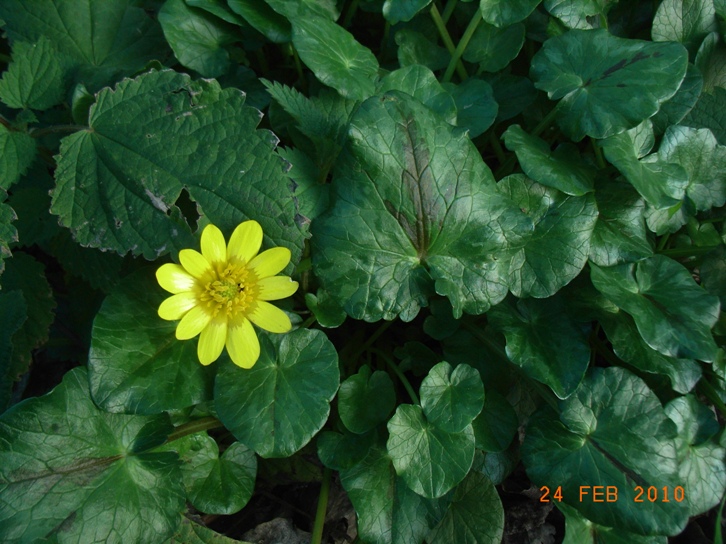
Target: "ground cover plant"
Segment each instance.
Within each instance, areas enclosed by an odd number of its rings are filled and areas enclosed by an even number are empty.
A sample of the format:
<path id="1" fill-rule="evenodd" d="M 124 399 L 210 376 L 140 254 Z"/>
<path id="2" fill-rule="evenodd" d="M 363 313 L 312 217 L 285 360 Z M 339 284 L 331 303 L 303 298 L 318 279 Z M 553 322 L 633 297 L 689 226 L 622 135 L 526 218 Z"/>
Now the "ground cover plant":
<path id="1" fill-rule="evenodd" d="M 2 0 L 0 103 L 0 538 L 4 542 L 233 542 L 283 508 L 313 542 L 427 544 L 522 542 L 612 543 L 721 542 L 721 512 L 726 484 L 726 363 L 724 359 L 726 280 L 726 3 L 722 0 L 165 0 Z"/>

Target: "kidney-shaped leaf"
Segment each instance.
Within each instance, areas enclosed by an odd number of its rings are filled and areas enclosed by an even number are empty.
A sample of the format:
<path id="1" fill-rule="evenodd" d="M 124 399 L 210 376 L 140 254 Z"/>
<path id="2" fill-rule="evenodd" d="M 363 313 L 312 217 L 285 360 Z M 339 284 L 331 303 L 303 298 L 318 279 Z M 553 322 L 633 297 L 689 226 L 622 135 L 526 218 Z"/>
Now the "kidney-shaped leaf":
<path id="1" fill-rule="evenodd" d="M 358 373 L 345 380 L 341 385 L 338 394 L 338 408 L 341 420 L 349 431 L 357 434 L 361 434 L 369 431 L 379 424 L 385 421 L 395 406 L 396 398 L 392 380 L 385 371 L 376 371 L 371 374 L 370 366 L 363 366 Z"/>
<path id="2" fill-rule="evenodd" d="M 634 127 L 657 112 L 660 104 L 675 94 L 685 76 L 688 57 L 687 52 L 682 45 L 670 42 L 657 43 L 619 38 L 611 35 L 607 30 L 572 30 L 547 41 L 533 59 L 531 74 L 537 88 L 546 91 L 552 100 L 560 100 L 558 122 L 563 131 L 576 142 L 586 135 L 596 138 L 604 138 Z"/>
<path id="3" fill-rule="evenodd" d="M 470 366 L 465 364 L 457 365 L 455 369 L 448 363 L 444 361 L 434 366 L 422 382 L 419 393 L 421 398 L 421 406 L 428 421 L 439 428 L 448 432 L 455 433 L 463 431 L 481 411 L 484 403 L 485 396 L 484 387 L 478 371 Z"/>
<path id="4" fill-rule="evenodd" d="M 547 486 L 552 490 L 561 486 L 562 502 L 574 507 L 593 522 L 610 527 L 614 526 L 642 535 L 675 535 L 682 531 L 688 521 L 688 508 L 684 502 L 636 500 L 637 485 L 646 490 L 653 485 L 660 492 L 665 486 L 672 490 L 683 483 L 679 475 L 679 453 L 676 442 L 677 430 L 675 424 L 667 417 L 659 400 L 641 379 L 621 368 L 613 367 L 605 369 L 594 368 L 573 396 L 560 403 L 560 417 L 548 409 L 537 412 L 530 421 L 522 448 L 522 457 L 530 477 L 537 486 Z M 594 502 L 592 485 L 617 487 L 618 499 L 610 502 Z"/>
<path id="5" fill-rule="evenodd" d="M 111 295 L 106 298 L 94 321 L 89 359 L 89 381 L 94 402 L 106 411 L 145 414 L 155 414 L 170 410 L 179 410 L 211 399 L 213 376 L 211 368 L 202 366 L 198 361 L 195 342 L 177 340 L 175 334 L 177 322 L 164 321 L 158 316 L 157 309 L 167 295 L 158 285 L 150 269 L 128 276 Z"/>
<path id="6" fill-rule="evenodd" d="M 331 401 L 340 385 L 337 355 L 332 344 L 323 332 L 316 330 L 299 329 L 287 334 L 261 336 L 261 356 L 252 369 L 240 369 L 227 360 L 217 374 L 215 385 L 215 406 L 220 419 L 239 441 L 251 448 L 263 457 L 287 457 L 296 452 L 311 440 L 328 418 Z"/>
<path id="7" fill-rule="evenodd" d="M 718 297 L 709 294 L 694 281 L 690 273 L 684 266 L 665 256 L 656 255 L 636 264 L 628 264 L 605 268 L 591 265 L 591 278 L 594 286 L 610 300 L 632 316 L 643 339 L 652 348 L 670 357 L 690 357 L 712 362 L 716 356 L 717 348 L 710 330 L 718 320 L 720 304 Z"/>
<path id="8" fill-rule="evenodd" d="M 313 223 L 313 266 L 324 287 L 352 317 L 369 321 L 399 317 L 409 322 L 425 306 L 434 289 L 449 298 L 457 318 L 462 312 L 481 313 L 506 295 L 506 258 L 532 228 L 532 222 L 508 198 L 496 192 L 492 174 L 465 133 L 446 125 L 440 117 L 410 96 L 397 92 L 390 92 L 370 99 L 363 103 L 351 121 L 347 143 L 333 179 L 334 207 Z"/>
<path id="9" fill-rule="evenodd" d="M 245 94 L 231 88 L 223 90 L 214 80 L 192 81 L 188 75 L 165 70 L 122 81 L 115 88 L 102 90 L 90 112 L 89 128 L 64 138 L 61 145 L 51 209 L 63 225 L 69 227 L 80 244 L 123 253 L 142 254 L 148 259 L 195 244 L 174 203 L 185 188 L 211 221 L 229 233 L 243 220 L 253 218 L 259 222 L 272 245 L 285 245 L 291 249 L 294 260 L 300 255 L 303 239 L 295 220 L 295 206 L 282 161 L 273 152 L 276 141 L 268 131 L 255 130 L 261 115 L 257 109 L 244 106 Z"/>
<path id="10" fill-rule="evenodd" d="M 177 455 L 169 452 L 151 453 L 145 450 L 164 441 L 171 429 L 168 416 L 131 416 L 101 412 L 90 399 L 85 368 L 77 368 L 65 375 L 62 384 L 45 396 L 27 400 L 13 407 L 0 417 L 0 540 L 9 543 L 33 542 L 54 533 L 59 543 L 108 541 L 141 542 L 156 542 L 171 536 L 178 524 L 185 506 Z"/>

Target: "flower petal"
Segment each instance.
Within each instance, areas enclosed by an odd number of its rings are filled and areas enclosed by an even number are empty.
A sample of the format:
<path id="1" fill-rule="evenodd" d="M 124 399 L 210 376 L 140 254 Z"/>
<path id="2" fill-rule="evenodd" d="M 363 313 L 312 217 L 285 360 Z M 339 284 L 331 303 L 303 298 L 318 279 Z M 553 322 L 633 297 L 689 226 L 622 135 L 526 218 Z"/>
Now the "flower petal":
<path id="1" fill-rule="evenodd" d="M 255 257 L 250 263 L 248 267 L 253 270 L 259 279 L 273 276 L 283 270 L 291 260 L 291 253 L 289 249 L 284 247 L 277 247 L 265 251 Z"/>
<path id="2" fill-rule="evenodd" d="M 159 307 L 158 314 L 162 319 L 174 321 L 180 319 L 193 307 L 197 304 L 197 299 L 194 293 L 188 291 L 182 293 L 176 294 L 164 300 Z"/>
<path id="3" fill-rule="evenodd" d="M 257 284 L 259 290 L 258 299 L 265 301 L 282 299 L 290 296 L 295 293 L 298 288 L 298 282 L 294 281 L 288 276 L 275 276 L 262 279 Z"/>
<path id="4" fill-rule="evenodd" d="M 254 220 L 244 222 L 237 226 L 230 238 L 227 250 L 227 260 L 238 260 L 246 263 L 252 260 L 259 251 L 262 243 L 263 235 L 261 226 Z"/>
<path id="5" fill-rule="evenodd" d="M 260 352 L 260 345 L 256 334 L 249 320 L 245 318 L 241 318 L 230 323 L 227 334 L 226 345 L 227 349 L 232 360 L 236 365 L 242 368 L 251 368 L 257 362 Z"/>
<path id="6" fill-rule="evenodd" d="M 224 348 L 227 335 L 227 319 L 212 319 L 208 325 L 201 331 L 198 347 L 198 357 L 202 365 L 208 365 L 217 360 Z"/>
<path id="7" fill-rule="evenodd" d="M 179 252 L 179 257 L 181 264 L 187 272 L 196 278 L 201 280 L 205 279 L 205 276 L 212 274 L 213 270 L 208 260 L 200 253 L 191 249 L 184 249 Z"/>
<path id="8" fill-rule="evenodd" d="M 180 340 L 185 340 L 193 338 L 197 335 L 210 323 L 212 316 L 210 313 L 199 306 L 193 306 L 182 318 L 176 330 L 176 337 Z"/>
<path id="9" fill-rule="evenodd" d="M 167 291 L 175 294 L 191 290 L 195 284 L 195 280 L 181 265 L 168 263 L 163 265 L 157 269 L 156 274 L 157 280 L 161 287 Z"/>
<path id="10" fill-rule="evenodd" d="M 247 315 L 247 316 L 254 324 L 263 329 L 276 333 L 282 333 L 290 331 L 292 327 L 289 317 L 283 311 L 269 303 L 260 300 L 256 304 L 254 310 Z"/>
<path id="11" fill-rule="evenodd" d="M 224 264 L 226 260 L 226 245 L 224 237 L 220 229 L 214 225 L 210 224 L 204 228 L 201 237 L 201 253 L 212 266 L 219 266 Z"/>

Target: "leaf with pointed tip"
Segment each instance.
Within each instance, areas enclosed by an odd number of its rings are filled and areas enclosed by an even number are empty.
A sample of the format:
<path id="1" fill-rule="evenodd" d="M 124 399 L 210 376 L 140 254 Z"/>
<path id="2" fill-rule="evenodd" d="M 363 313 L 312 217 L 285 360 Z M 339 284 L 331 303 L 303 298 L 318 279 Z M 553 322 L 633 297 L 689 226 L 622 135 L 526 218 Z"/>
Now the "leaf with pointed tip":
<path id="1" fill-rule="evenodd" d="M 26 132 L 14 131 L 10 131 L 4 124 L 0 124 L 0 189 L 7 190 L 19 180 L 21 175 L 25 174 L 35 158 L 36 152 L 36 145 L 34 140 Z"/>
<path id="2" fill-rule="evenodd" d="M 720 306 L 718 297 L 709 294 L 693 280 L 690 272 L 681 264 L 663 255 L 655 255 L 636 264 L 627 264 L 605 268 L 591 265 L 591 278 L 595 287 L 612 302 L 632 316 L 643 339 L 651 348 L 671 357 L 690 357 L 709 362 L 715 360 L 717 348 L 710 330 L 718 319 Z"/>
<path id="3" fill-rule="evenodd" d="M 21 402 L 0 416 L 0 525 L 0 538 L 7 543 L 29 542 L 53 535 L 59 543 L 106 541 L 151 542 L 167 539 L 176 529 L 185 506 L 177 455 L 169 452 L 150 453 L 149 448 L 163 443 L 172 428 L 168 415 L 136 416 L 106 413 L 98 409 L 90 399 L 85 368 L 76 368 L 65 375 L 62 383 L 45 396 Z"/>
<path id="4" fill-rule="evenodd" d="M 603 30 L 584 31 L 573 30 L 545 42 L 532 61 L 531 75 L 536 87 L 547 92 L 551 100 L 559 100 L 557 122 L 564 132 L 576 142 L 586 135 L 596 138 L 606 138 L 634 127 L 657 112 L 661 103 L 672 97 L 681 85 L 687 70 L 687 52 L 682 45 L 670 42 L 660 43 L 618 38 Z"/>
<path id="5" fill-rule="evenodd" d="M 409 322 L 427 302 L 434 290 L 448 297 L 458 318 L 462 312 L 482 313 L 505 296 L 507 258 L 532 228 L 532 223 L 509 199 L 497 193 L 491 173 L 465 133 L 447 127 L 437 115 L 414 99 L 396 91 L 364 101 L 352 119 L 347 142 L 334 174 L 332 192 L 333 207 L 313 223 L 313 267 L 324 288 L 352 317 L 372 321 L 399 316 Z"/>

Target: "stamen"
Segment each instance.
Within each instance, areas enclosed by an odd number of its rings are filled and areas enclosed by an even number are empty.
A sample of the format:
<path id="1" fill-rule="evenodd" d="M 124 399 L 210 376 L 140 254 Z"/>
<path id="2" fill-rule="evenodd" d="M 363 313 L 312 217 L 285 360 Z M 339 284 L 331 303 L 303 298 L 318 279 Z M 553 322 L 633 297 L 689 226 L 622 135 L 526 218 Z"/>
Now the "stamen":
<path id="1" fill-rule="evenodd" d="M 232 317 L 238 313 L 247 311 L 256 298 L 256 277 L 244 265 L 236 264 L 228 264 L 224 269 L 215 271 L 216 279 L 207 283 L 200 295 L 200 301 L 210 309 L 214 318 L 223 310 L 227 317 Z"/>

